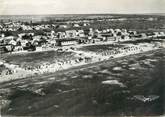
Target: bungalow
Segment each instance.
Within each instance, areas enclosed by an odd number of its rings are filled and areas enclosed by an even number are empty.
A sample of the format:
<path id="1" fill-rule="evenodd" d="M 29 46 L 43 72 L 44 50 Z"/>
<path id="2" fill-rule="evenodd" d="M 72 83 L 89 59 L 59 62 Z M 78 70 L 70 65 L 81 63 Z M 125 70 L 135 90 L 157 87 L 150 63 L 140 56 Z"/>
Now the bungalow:
<path id="1" fill-rule="evenodd" d="M 92 28 L 90 28 L 89 31 L 89 36 L 92 36 L 93 38 L 94 33 Z"/>
<path id="2" fill-rule="evenodd" d="M 146 33 L 147 37 L 153 37 L 155 34 L 152 32 L 148 32 L 150 33 Z"/>
<path id="3" fill-rule="evenodd" d="M 59 25 L 59 28 L 68 28 L 68 26 L 66 25 Z"/>
<path id="4" fill-rule="evenodd" d="M 162 36 L 165 36 L 165 32 L 160 32 L 161 37 Z"/>
<path id="5" fill-rule="evenodd" d="M 13 36 L 7 36 L 9 37 L 5 37 L 4 40 L 4 44 L 10 44 L 8 43 L 16 37 Z"/>
<path id="6" fill-rule="evenodd" d="M 98 34 L 102 37 L 103 37 L 103 40 L 108 40 L 109 37 L 113 37 L 113 34 L 109 33 L 100 33 L 102 34 Z"/>
<path id="7" fill-rule="evenodd" d="M 4 45 L 4 39 L 2 38 L 0 38 L 0 45 Z"/>
<path id="8" fill-rule="evenodd" d="M 5 52 L 5 45 L 0 45 L 0 55 L 4 54 Z"/>
<path id="9" fill-rule="evenodd" d="M 130 37 L 133 37 L 138 34 L 137 33 L 136 31 L 128 31 L 128 33 Z"/>
<path id="10" fill-rule="evenodd" d="M 26 47 L 26 44 L 29 42 L 26 40 L 21 40 L 20 43 L 21 41 L 21 46 L 24 47 Z"/>
<path id="11" fill-rule="evenodd" d="M 14 51 L 22 51 L 23 49 L 23 47 L 21 46 L 15 46 Z"/>
<path id="12" fill-rule="evenodd" d="M 1 34 L 1 37 L 4 38 L 6 36 L 3 34 Z"/>
<path id="13" fill-rule="evenodd" d="M 152 32 L 154 33 L 154 37 L 158 37 L 159 36 L 159 32 Z"/>
<path id="14" fill-rule="evenodd" d="M 71 38 L 69 39 L 57 39 L 56 41 L 56 45 L 59 46 L 64 46 L 73 45 L 77 44 L 77 39 Z"/>
<path id="15" fill-rule="evenodd" d="M 92 38 L 92 43 L 97 43 L 102 41 L 106 38 L 102 39 L 104 38 L 94 38 L 93 40 Z"/>
<path id="16" fill-rule="evenodd" d="M 116 34 L 117 33 L 122 31 L 119 29 L 115 29 Z"/>
<path id="17" fill-rule="evenodd" d="M 141 33 L 141 38 L 147 38 L 148 35 L 145 33 Z"/>
<path id="18" fill-rule="evenodd" d="M 129 35 L 122 35 L 121 38 L 120 42 L 121 41 L 125 41 L 130 39 Z"/>
<path id="19" fill-rule="evenodd" d="M 65 31 L 67 39 L 68 38 L 75 38 L 77 35 L 77 31 L 75 30 L 68 30 L 66 31 Z"/>
<path id="20" fill-rule="evenodd" d="M 115 33 L 114 29 L 109 29 L 110 31 L 109 32 L 113 34 Z"/>
<path id="21" fill-rule="evenodd" d="M 92 40 L 87 38 L 88 37 L 83 37 L 78 39 L 78 43 L 80 44 L 84 43 L 82 44 L 87 44 L 92 43 Z"/>
<path id="22" fill-rule="evenodd" d="M 124 34 L 128 33 L 127 32 L 127 30 L 125 29 L 121 29 L 121 32 Z"/>
<path id="23" fill-rule="evenodd" d="M 39 40 L 33 40 L 32 43 L 34 46 L 38 46 L 39 44 Z"/>
<path id="24" fill-rule="evenodd" d="M 77 36 L 80 37 L 85 37 L 84 30 L 78 30 L 77 32 Z"/>
<path id="25" fill-rule="evenodd" d="M 5 47 L 5 51 L 8 52 L 12 52 L 14 50 L 14 46 L 9 44 L 8 43 Z"/>
<path id="26" fill-rule="evenodd" d="M 60 39 L 66 38 L 66 33 L 64 32 L 58 32 L 57 34 L 57 38 Z"/>
<path id="27" fill-rule="evenodd" d="M 73 27 L 80 27 L 80 25 L 78 24 L 73 24 Z"/>
<path id="28" fill-rule="evenodd" d="M 98 34 L 102 32 L 97 29 L 96 30 L 95 28 L 94 33 L 98 33 Z"/>
<path id="29" fill-rule="evenodd" d="M 91 24 L 88 22 L 94 22 L 92 21 L 86 21 L 86 23 L 84 23 L 84 26 L 89 26 Z"/>
<path id="30" fill-rule="evenodd" d="M 55 36 L 55 31 L 52 30 L 51 32 L 46 32 L 46 35 L 51 38 L 54 38 Z"/>
<path id="31" fill-rule="evenodd" d="M 26 33 L 22 33 L 18 34 L 19 38 L 22 38 L 25 34 Z"/>
<path id="32" fill-rule="evenodd" d="M 107 41 L 114 42 L 115 41 L 115 37 L 111 36 L 113 37 L 109 37 L 108 36 Z"/>
<path id="33" fill-rule="evenodd" d="M 26 35 L 27 36 L 34 36 L 34 33 L 21 33 L 17 35 L 21 38 Z"/>
<path id="34" fill-rule="evenodd" d="M 38 36 L 33 36 L 33 40 L 35 40 L 39 41 L 41 38 L 41 36 L 37 35 Z"/>
<path id="35" fill-rule="evenodd" d="M 10 42 L 9 40 L 9 44 L 16 46 L 17 43 L 13 38 Z"/>
<path id="36" fill-rule="evenodd" d="M 121 40 L 121 36 L 115 36 L 114 39 L 115 37 L 115 41 L 120 42 Z"/>

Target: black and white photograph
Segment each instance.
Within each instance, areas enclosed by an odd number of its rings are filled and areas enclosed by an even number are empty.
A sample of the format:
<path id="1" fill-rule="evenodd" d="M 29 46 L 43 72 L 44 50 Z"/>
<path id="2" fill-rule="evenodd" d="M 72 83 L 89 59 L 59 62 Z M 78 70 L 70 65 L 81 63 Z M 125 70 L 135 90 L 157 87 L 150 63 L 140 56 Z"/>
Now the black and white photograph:
<path id="1" fill-rule="evenodd" d="M 165 0 L 0 0 L 0 117 L 161 117 L 165 116 Z"/>

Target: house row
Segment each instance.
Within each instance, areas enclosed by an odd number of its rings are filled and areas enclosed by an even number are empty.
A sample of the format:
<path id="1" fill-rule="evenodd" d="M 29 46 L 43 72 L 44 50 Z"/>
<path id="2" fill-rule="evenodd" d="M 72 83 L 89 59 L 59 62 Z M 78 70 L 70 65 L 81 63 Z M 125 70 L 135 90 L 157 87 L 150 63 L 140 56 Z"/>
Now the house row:
<path id="1" fill-rule="evenodd" d="M 41 35 L 35 35 L 35 33 L 19 33 L 17 37 L 15 36 L 7 36 L 6 38 L 4 34 L 1 34 L 0 39 L 1 46 L 2 45 L 6 45 L 11 46 L 12 49 L 9 49 L 9 51 L 14 50 L 14 51 L 21 50 L 20 48 L 27 49 L 31 49 L 32 47 L 34 51 L 36 47 L 42 47 L 43 45 L 50 46 L 54 45 L 55 46 L 64 46 L 76 44 L 86 44 L 99 42 L 104 41 L 110 41 L 115 42 L 122 41 L 139 38 L 145 38 L 143 39 L 150 37 L 160 37 L 164 36 L 165 38 L 165 33 L 163 32 L 144 33 L 138 33 L 135 31 L 128 31 L 125 29 L 103 29 L 103 30 L 88 28 L 90 29 L 69 30 L 58 32 L 53 31 L 53 30 L 49 32 L 45 32 L 46 35 L 45 36 Z"/>

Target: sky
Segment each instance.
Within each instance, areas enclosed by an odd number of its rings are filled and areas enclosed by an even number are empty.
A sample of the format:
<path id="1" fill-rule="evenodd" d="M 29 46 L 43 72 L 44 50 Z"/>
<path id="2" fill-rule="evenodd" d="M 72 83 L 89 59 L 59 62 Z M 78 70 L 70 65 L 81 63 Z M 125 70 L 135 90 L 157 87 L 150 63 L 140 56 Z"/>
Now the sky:
<path id="1" fill-rule="evenodd" d="M 112 13 L 127 14 L 146 13 L 165 13 L 165 0 L 0 0 L 0 15 L 16 15 L 41 14 L 86 14 L 99 13 Z"/>

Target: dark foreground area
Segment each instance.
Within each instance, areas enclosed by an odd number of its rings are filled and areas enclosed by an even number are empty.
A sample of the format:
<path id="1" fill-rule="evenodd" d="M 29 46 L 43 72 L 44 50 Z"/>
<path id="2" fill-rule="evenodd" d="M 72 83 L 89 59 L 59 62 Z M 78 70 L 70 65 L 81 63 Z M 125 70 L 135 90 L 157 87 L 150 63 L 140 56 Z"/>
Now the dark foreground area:
<path id="1" fill-rule="evenodd" d="M 144 54 L 133 55 L 103 62 L 104 63 L 93 65 L 87 68 L 82 68 L 71 70 L 66 70 L 62 72 L 56 74 L 45 76 L 40 76 L 44 78 L 30 78 L 27 80 L 17 80 L 11 83 L 12 82 L 3 83 L 3 85 L 0 84 L 0 88 L 1 92 L 0 95 L 3 103 L 2 104 L 1 114 L 4 115 L 34 116 L 101 116 L 132 116 L 154 116 L 163 115 L 165 106 L 164 99 L 165 94 L 164 90 L 165 86 L 164 84 L 165 72 L 165 50 L 159 50 L 157 51 L 144 53 Z"/>

